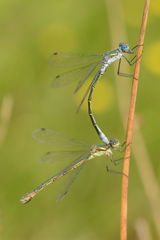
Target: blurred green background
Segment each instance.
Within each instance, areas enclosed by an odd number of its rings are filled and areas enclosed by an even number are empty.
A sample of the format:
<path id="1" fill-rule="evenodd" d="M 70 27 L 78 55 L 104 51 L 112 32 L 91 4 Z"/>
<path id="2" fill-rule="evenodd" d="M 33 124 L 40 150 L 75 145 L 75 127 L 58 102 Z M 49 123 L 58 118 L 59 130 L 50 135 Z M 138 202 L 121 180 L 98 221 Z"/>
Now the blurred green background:
<path id="1" fill-rule="evenodd" d="M 86 0 L 21 1 L 1 0 L 0 5 L 0 74 L 1 78 L 0 85 L 0 132 L 1 166 L 0 181 L 1 185 L 0 204 L 0 238 L 4 240 L 39 240 L 44 239 L 49 240 L 54 239 L 59 240 L 68 239 L 85 240 L 110 239 L 115 240 L 119 239 L 120 198 L 121 186 L 121 176 L 107 173 L 105 158 L 92 160 L 81 173 L 65 200 L 57 204 L 55 199 L 66 178 L 49 187 L 41 193 L 27 205 L 22 205 L 19 201 L 20 197 L 67 164 L 66 163 L 54 164 L 44 164 L 36 160 L 52 148 L 44 144 L 36 142 L 31 135 L 33 130 L 40 127 L 45 127 L 60 131 L 66 135 L 85 141 L 92 144 L 101 143 L 91 125 L 87 112 L 86 102 L 78 115 L 74 113 L 83 93 L 79 93 L 75 96 L 71 87 L 56 89 L 51 88 L 51 83 L 53 71 L 52 67 L 48 65 L 48 57 L 55 51 L 60 51 L 86 53 L 102 53 L 111 49 L 111 42 L 108 13 L 110 10 L 116 22 L 119 16 L 114 14 L 114 8 L 107 10 L 107 2 L 103 0 L 96 1 Z M 137 106 L 137 111 L 139 115 L 144 141 L 148 150 L 157 183 L 160 184 L 160 165 L 159 161 L 160 151 L 159 144 L 160 140 L 159 131 L 160 114 L 159 109 L 160 96 L 159 92 L 160 86 L 160 3 L 152 0 L 141 68 L 141 77 L 139 87 Z M 121 122 L 117 105 L 116 90 L 112 66 L 104 78 L 99 83 L 95 91 L 93 107 L 97 121 L 104 131 L 110 137 L 114 136 L 124 142 L 125 133 Z M 139 222 L 148 229 L 153 239 L 159 239 L 155 227 L 148 201 L 135 162 L 131 161 L 131 169 L 129 195 L 129 214 L 128 218 L 129 226 L 128 232 L 130 240 L 139 239 L 138 230 Z M 130 46 L 137 44 L 143 7 L 143 1 L 130 1 L 124 0 L 120 2 L 123 11 L 123 15 Z M 123 41 L 123 39 L 117 39 L 117 43 Z M 119 81 L 131 81 L 123 78 Z M 121 169 L 122 163 L 116 168 Z M 121 29 L 114 29 L 115 32 Z"/>

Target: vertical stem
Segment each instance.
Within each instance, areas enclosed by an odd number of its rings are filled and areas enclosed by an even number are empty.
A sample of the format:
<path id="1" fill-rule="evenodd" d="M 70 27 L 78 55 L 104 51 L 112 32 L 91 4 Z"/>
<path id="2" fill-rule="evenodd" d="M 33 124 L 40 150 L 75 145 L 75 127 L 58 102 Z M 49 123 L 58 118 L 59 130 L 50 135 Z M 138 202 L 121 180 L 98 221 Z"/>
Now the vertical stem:
<path id="1" fill-rule="evenodd" d="M 140 69 L 140 60 L 142 60 L 138 58 L 141 56 L 142 52 L 142 46 L 139 46 L 137 50 L 137 59 L 139 59 L 136 63 L 135 66 L 134 75 L 133 79 L 131 95 L 129 112 L 128 119 L 127 128 L 126 139 L 126 143 L 127 147 L 124 154 L 124 159 L 128 159 L 124 162 L 123 168 L 123 172 L 125 173 L 122 178 L 122 184 L 121 205 L 121 216 L 120 235 L 120 239 L 123 240 L 127 240 L 127 211 L 128 205 L 127 207 L 128 199 L 128 179 L 125 175 L 129 176 L 130 157 L 131 149 L 131 145 L 133 133 L 134 120 L 135 110 L 136 101 L 138 85 L 138 81 Z M 142 45 L 143 43 L 146 29 L 150 0 L 145 0 L 144 8 L 140 32 L 139 43 L 137 44 Z"/>

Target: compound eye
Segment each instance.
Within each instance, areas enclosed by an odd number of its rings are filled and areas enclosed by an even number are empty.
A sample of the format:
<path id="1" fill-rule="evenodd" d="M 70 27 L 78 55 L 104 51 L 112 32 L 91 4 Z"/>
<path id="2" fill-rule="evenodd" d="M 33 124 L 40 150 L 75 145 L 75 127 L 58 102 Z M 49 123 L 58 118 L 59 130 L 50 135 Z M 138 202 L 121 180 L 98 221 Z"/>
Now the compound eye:
<path id="1" fill-rule="evenodd" d="M 125 46 L 124 51 L 128 51 L 129 49 L 129 47 L 127 46 Z"/>
<path id="2" fill-rule="evenodd" d="M 115 145 L 119 143 L 119 141 L 117 139 L 113 138 L 110 139 L 110 144 L 113 145 Z"/>
<path id="3" fill-rule="evenodd" d="M 121 42 L 120 44 L 119 42 L 119 47 L 120 47 L 123 52 L 124 50 L 124 52 L 129 50 L 129 46 L 126 44 Z"/>

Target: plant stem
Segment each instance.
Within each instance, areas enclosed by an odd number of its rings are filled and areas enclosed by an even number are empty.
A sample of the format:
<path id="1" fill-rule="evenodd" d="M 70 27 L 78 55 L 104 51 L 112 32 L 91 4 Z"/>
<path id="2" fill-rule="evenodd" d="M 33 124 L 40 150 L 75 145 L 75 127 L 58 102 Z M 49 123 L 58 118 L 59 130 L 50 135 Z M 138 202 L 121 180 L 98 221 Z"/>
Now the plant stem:
<path id="1" fill-rule="evenodd" d="M 140 61 L 141 61 L 140 57 L 142 54 L 142 46 L 139 46 L 137 50 L 137 57 L 138 61 L 136 62 L 135 67 L 133 78 L 132 88 L 131 95 L 129 111 L 127 127 L 126 140 L 126 147 L 124 155 L 124 159 L 128 160 L 124 161 L 123 170 L 124 174 L 122 178 L 122 182 L 121 203 L 121 216 L 120 235 L 120 239 L 123 240 L 127 240 L 127 217 L 128 189 L 128 179 L 125 175 L 129 176 L 130 157 L 131 149 L 131 145 L 133 133 L 134 120 L 135 112 L 136 101 L 138 85 L 138 81 L 140 69 Z M 140 30 L 139 45 L 143 45 L 146 28 L 148 15 L 150 0 L 145 0 L 141 28 Z"/>

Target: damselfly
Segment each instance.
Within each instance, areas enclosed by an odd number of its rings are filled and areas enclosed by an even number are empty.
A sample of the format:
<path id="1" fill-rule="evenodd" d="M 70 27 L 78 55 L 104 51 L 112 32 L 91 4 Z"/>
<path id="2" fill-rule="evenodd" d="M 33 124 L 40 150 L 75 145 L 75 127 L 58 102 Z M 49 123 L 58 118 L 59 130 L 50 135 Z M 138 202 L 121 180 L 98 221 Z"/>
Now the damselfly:
<path id="1" fill-rule="evenodd" d="M 87 90 L 83 97 L 77 110 L 78 112 L 88 94 L 90 90 L 94 88 L 97 82 L 104 73 L 109 65 L 119 59 L 118 69 L 117 74 L 121 76 L 127 77 L 131 77 L 132 75 L 120 72 L 121 59 L 126 60 L 129 65 L 133 65 L 137 60 L 135 60 L 136 55 L 130 60 L 124 55 L 125 53 L 129 54 L 133 54 L 138 45 L 137 45 L 130 49 L 127 44 L 120 42 L 118 48 L 104 53 L 99 55 L 88 55 L 68 53 L 64 53 L 54 52 L 50 59 L 50 63 L 56 68 L 62 68 L 66 70 L 62 73 L 59 73 L 54 76 L 52 87 L 58 87 L 66 85 L 72 82 L 78 82 L 74 92 L 75 93 L 81 88 L 84 83 L 93 72 L 97 70 L 95 76 L 87 89 Z M 91 101 L 92 94 L 87 101 Z"/>
<path id="2" fill-rule="evenodd" d="M 59 200 L 62 200 L 64 196 L 68 193 L 69 189 L 76 177 L 80 172 L 84 165 L 90 160 L 96 157 L 105 156 L 111 158 L 112 162 L 117 161 L 113 159 L 113 154 L 112 150 L 122 151 L 121 150 L 122 147 L 117 139 L 111 138 L 106 144 L 100 145 L 93 145 L 91 146 L 83 142 L 79 141 L 75 139 L 71 139 L 58 132 L 46 128 L 42 128 L 34 131 L 33 133 L 33 137 L 41 142 L 47 143 L 48 145 L 52 145 L 53 151 L 46 153 L 42 158 L 42 160 L 53 161 L 55 160 L 70 159 L 74 158 L 74 160 L 65 168 L 45 181 L 34 189 L 23 196 L 20 200 L 23 203 L 27 203 L 32 200 L 32 198 L 45 188 L 50 184 L 54 182 L 68 173 L 73 171 L 72 175 L 65 189 L 61 195 L 60 194 Z M 107 166 L 107 170 L 111 170 L 108 168 Z M 114 171 L 117 173 L 122 173 L 118 172 Z"/>

